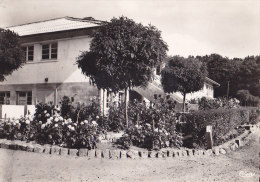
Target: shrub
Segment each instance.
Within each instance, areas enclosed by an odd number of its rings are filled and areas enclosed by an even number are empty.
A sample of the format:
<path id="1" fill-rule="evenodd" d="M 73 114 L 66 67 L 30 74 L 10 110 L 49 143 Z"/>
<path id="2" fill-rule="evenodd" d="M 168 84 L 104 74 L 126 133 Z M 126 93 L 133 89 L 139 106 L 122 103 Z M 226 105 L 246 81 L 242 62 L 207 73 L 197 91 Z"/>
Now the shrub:
<path id="1" fill-rule="evenodd" d="M 72 104 L 72 103 L 69 97 L 65 96 L 64 96 L 61 102 L 61 116 L 65 119 L 71 118 L 74 121 L 81 121 L 87 119 L 93 118 L 94 119 L 98 116 L 100 115 L 99 101 L 97 97 L 90 98 L 90 102 L 88 103 L 87 104 L 78 102 L 77 104 Z"/>
<path id="2" fill-rule="evenodd" d="M 6 138 L 12 140 L 16 140 L 29 141 L 34 139 L 35 129 L 36 128 L 32 127 L 33 123 L 33 118 L 30 116 L 24 116 L 26 117 L 22 117 L 19 119 L 7 119 L 3 121 L 0 125 L 0 137 L 2 138 Z"/>
<path id="3" fill-rule="evenodd" d="M 250 115 L 251 111 L 247 109 L 242 108 L 238 109 L 227 109 L 221 108 L 223 109 L 215 109 L 204 111 L 200 111 L 183 115 L 182 120 L 185 121 L 182 127 L 182 131 L 187 135 L 192 134 L 193 138 L 193 143 L 200 147 L 205 148 L 206 142 L 205 134 L 207 125 L 213 125 L 213 137 L 214 145 L 218 145 L 223 143 L 227 140 L 226 135 L 230 133 L 237 127 L 242 124 L 249 122 L 249 119 L 252 119 L 256 116 L 254 115 Z"/>
<path id="4" fill-rule="evenodd" d="M 200 99 L 198 99 L 199 109 L 200 110 L 219 109 L 217 108 L 229 108 L 227 109 L 234 108 L 238 108 L 239 106 L 239 101 L 236 99 L 231 98 L 231 99 L 222 98 L 210 99 L 204 97 Z M 195 100 L 191 101 L 194 102 L 194 101 Z"/>
<path id="5" fill-rule="evenodd" d="M 165 99 L 160 98 L 155 100 L 154 106 L 147 108 L 145 104 L 141 103 L 137 103 L 135 102 L 129 107 L 131 110 L 129 118 L 131 118 L 131 124 L 129 128 L 125 132 L 125 134 L 122 140 L 124 146 L 127 148 L 131 145 L 151 149 L 157 149 L 167 147 L 180 147 L 182 144 L 182 136 L 180 132 L 176 131 L 176 117 L 174 111 L 173 113 L 173 108 L 172 103 Z"/>
<path id="6" fill-rule="evenodd" d="M 103 130 L 99 128 L 96 119 L 99 119 L 98 115 L 95 119 L 89 116 L 90 120 L 74 121 L 70 118 L 64 119 L 59 113 L 59 109 L 49 105 L 45 104 L 40 104 L 36 106 L 37 111 L 34 117 L 30 116 L 23 117 L 19 119 L 8 119 L 1 123 L 0 124 L 0 138 L 6 138 L 12 140 L 24 140 L 29 141 L 34 140 L 41 144 L 47 144 L 58 145 L 70 148 L 89 148 L 87 149 L 95 148 L 98 141 L 98 136 Z"/>

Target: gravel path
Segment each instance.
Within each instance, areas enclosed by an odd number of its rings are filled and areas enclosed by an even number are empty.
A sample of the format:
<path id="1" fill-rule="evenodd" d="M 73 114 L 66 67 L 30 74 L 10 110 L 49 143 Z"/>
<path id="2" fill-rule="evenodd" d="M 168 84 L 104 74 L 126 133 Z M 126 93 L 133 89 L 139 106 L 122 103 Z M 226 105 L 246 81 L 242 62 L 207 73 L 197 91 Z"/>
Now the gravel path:
<path id="1" fill-rule="evenodd" d="M 193 157 L 166 159 L 151 159 L 129 160 L 131 159 L 117 160 L 93 159 L 89 160 L 81 157 L 61 156 L 57 156 L 19 151 L 0 149 L 0 181 L 53 181 L 105 181 L 147 181 L 152 182 L 152 181 L 197 182 L 209 182 L 213 181 L 220 182 L 259 182 L 259 158 L 258 154 L 260 151 L 259 136 L 259 131 L 254 134 L 254 139 L 247 145 L 237 150 L 226 155 L 214 156 Z M 254 177 L 248 177 L 249 173 L 254 174 Z"/>

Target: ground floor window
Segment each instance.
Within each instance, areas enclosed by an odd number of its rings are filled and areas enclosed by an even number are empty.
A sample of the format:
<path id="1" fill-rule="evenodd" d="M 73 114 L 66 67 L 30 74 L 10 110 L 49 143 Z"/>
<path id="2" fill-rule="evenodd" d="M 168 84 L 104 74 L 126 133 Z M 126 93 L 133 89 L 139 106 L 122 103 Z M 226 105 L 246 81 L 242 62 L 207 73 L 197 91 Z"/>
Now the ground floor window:
<path id="1" fill-rule="evenodd" d="M 0 91 L 0 104 L 4 104 L 9 105 L 10 103 L 10 92 L 8 91 Z"/>
<path id="2" fill-rule="evenodd" d="M 17 94 L 17 105 L 31 105 L 32 103 L 32 92 L 30 91 L 18 91 Z"/>

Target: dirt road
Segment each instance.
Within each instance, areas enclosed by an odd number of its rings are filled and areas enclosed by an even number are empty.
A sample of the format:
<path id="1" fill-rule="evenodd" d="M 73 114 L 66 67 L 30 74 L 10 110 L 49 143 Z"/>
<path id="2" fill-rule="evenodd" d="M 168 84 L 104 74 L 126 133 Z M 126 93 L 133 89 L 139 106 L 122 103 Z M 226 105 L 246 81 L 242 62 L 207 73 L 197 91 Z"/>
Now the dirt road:
<path id="1" fill-rule="evenodd" d="M 259 137 L 259 132 L 254 135 L 254 139 L 246 146 L 228 154 L 213 157 L 209 156 L 198 157 L 165 159 L 117 160 L 108 160 L 96 159 L 88 160 L 84 158 L 66 156 L 54 156 L 43 154 L 25 152 L 0 149 L 0 182 L 5 181 L 80 181 L 136 181 L 153 181 L 198 182 L 205 181 L 209 182 L 213 181 L 222 182 L 228 181 L 229 182 L 259 182 L 259 154 L 260 150 Z"/>

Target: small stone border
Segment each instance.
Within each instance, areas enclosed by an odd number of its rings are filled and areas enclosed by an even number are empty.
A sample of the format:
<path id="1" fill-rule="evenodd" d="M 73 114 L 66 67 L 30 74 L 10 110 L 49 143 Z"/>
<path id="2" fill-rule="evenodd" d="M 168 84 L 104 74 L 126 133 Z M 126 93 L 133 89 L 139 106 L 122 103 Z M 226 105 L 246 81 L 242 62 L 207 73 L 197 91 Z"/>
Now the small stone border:
<path id="1" fill-rule="evenodd" d="M 129 150 L 111 150 L 107 149 L 103 150 L 95 149 L 90 150 L 84 149 L 70 149 L 56 146 L 46 145 L 42 145 L 30 143 L 26 143 L 22 141 L 17 141 L 19 140 L 12 141 L 5 139 L 0 139 L 0 148 L 16 150 L 20 150 L 30 152 L 38 153 L 42 153 L 50 155 L 64 156 L 85 157 L 91 159 L 127 159 L 127 158 L 131 159 L 154 158 L 173 158 L 184 157 L 207 156 L 217 156 L 217 155 L 229 153 L 230 151 L 234 151 L 238 148 L 243 146 L 248 143 L 251 138 L 252 140 L 252 135 L 257 127 L 257 126 L 250 127 L 250 131 L 246 130 L 243 134 L 219 146 L 217 146 L 212 149 L 207 150 L 199 149 L 201 150 L 193 149 L 182 149 L 178 150 L 174 149 L 162 149 L 159 151 L 151 151 L 145 150 L 147 151 Z"/>

